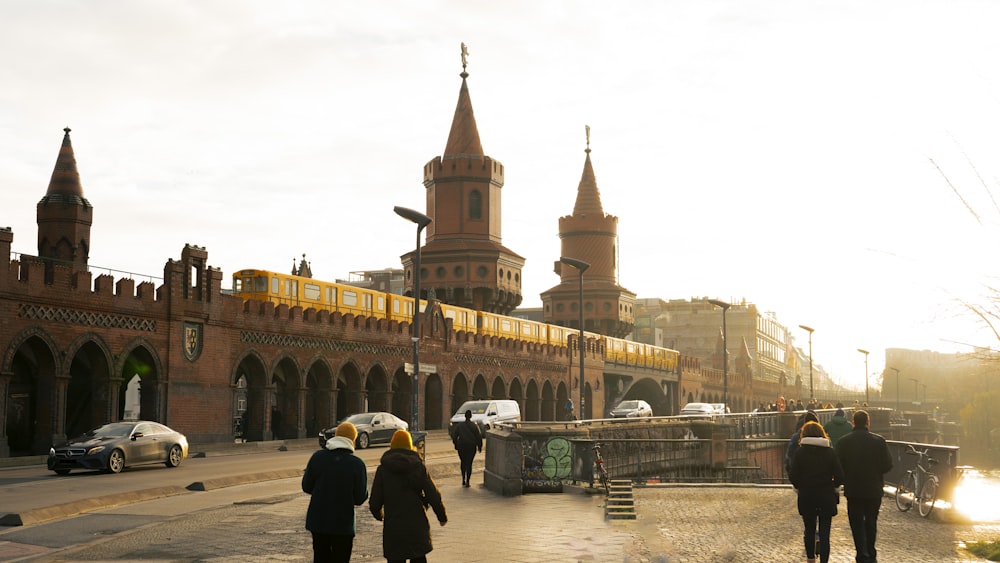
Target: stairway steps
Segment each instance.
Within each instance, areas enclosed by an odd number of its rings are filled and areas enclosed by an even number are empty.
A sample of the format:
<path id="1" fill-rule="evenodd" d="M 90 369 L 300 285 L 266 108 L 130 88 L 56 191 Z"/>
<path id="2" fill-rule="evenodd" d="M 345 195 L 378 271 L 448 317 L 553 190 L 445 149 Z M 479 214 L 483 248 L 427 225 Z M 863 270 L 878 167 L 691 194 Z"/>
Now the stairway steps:
<path id="1" fill-rule="evenodd" d="M 605 503 L 605 518 L 609 520 L 633 520 L 637 519 L 635 508 L 631 481 L 627 480 L 612 480 L 609 485 L 610 491 Z"/>

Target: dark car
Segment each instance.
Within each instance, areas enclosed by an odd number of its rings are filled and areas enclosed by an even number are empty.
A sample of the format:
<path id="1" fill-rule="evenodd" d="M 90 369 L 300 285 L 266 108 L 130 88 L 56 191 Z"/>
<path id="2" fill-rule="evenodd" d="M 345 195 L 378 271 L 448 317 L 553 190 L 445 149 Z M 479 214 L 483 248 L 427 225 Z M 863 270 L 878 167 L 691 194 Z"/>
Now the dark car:
<path id="1" fill-rule="evenodd" d="M 390 442 L 395 431 L 400 429 L 408 430 L 408 423 L 388 412 L 356 413 L 339 422 L 351 422 L 357 429 L 357 437 L 355 441 L 356 448 L 364 449 L 373 444 Z M 319 434 L 318 439 L 320 448 L 325 447 L 326 441 L 335 435 L 336 426 L 322 430 Z"/>
<path id="2" fill-rule="evenodd" d="M 646 401 L 640 400 L 627 400 L 619 403 L 615 408 L 611 410 L 610 415 L 613 418 L 652 417 L 652 408 Z"/>
<path id="3" fill-rule="evenodd" d="M 184 435 L 160 423 L 148 421 L 126 421 L 106 424 L 50 449 L 47 465 L 49 469 L 60 475 L 65 475 L 74 469 L 100 470 L 112 473 L 118 473 L 128 466 L 150 463 L 163 463 L 168 467 L 177 467 L 188 455 L 188 441 Z"/>

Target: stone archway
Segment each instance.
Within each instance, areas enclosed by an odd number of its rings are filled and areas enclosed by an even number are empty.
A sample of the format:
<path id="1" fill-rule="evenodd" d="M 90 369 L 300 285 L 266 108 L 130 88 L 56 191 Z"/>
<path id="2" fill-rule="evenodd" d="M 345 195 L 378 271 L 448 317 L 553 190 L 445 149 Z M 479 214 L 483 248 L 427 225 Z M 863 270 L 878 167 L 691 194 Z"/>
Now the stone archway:
<path id="1" fill-rule="evenodd" d="M 280 360 L 271 374 L 269 390 L 271 394 L 269 427 L 271 438 L 275 440 L 291 439 L 298 438 L 298 430 L 300 423 L 300 412 L 298 399 L 300 385 L 299 372 L 294 360 L 286 356 Z"/>
<path id="2" fill-rule="evenodd" d="M 424 391 L 424 430 L 442 429 L 443 421 L 443 386 L 439 375 L 435 373 L 427 375 Z"/>
<path id="3" fill-rule="evenodd" d="M 233 396 L 232 412 L 234 436 L 244 440 L 255 441 L 264 440 L 265 423 L 267 411 L 267 391 L 266 369 L 261 358 L 252 353 L 245 356 L 237 365 L 231 381 Z"/>
<path id="4" fill-rule="evenodd" d="M 533 378 L 527 382 L 524 415 L 523 420 L 532 421 L 540 420 L 539 409 L 540 411 L 539 396 L 539 392 L 537 383 Z"/>
<path id="5" fill-rule="evenodd" d="M 475 379 L 473 385 L 472 399 L 475 400 L 488 399 L 489 395 L 486 381 L 483 375 L 479 374 Z"/>
<path id="6" fill-rule="evenodd" d="M 57 415 L 53 410 L 54 398 L 57 393 L 55 356 L 48 343 L 42 337 L 32 336 L 20 344 L 14 352 L 10 368 L 12 375 L 7 391 L 7 403 L 5 407 L 5 428 L 7 443 L 11 456 L 44 454 L 52 444 Z"/>
<path id="7" fill-rule="evenodd" d="M 520 380 L 515 376 L 510 383 L 509 392 L 509 398 L 517 402 L 522 413 L 525 411 L 525 406 L 524 402 L 523 389 Z"/>
<path id="8" fill-rule="evenodd" d="M 542 392 L 540 418 L 541 421 L 552 421 L 556 420 L 555 415 L 555 404 L 556 400 L 554 391 L 549 381 L 543 382 Z"/>
<path id="9" fill-rule="evenodd" d="M 369 371 L 365 380 L 365 392 L 366 404 L 363 412 L 390 412 L 392 407 L 391 402 L 389 382 L 385 371 L 383 367 L 379 365 L 375 365 Z"/>
<path id="10" fill-rule="evenodd" d="M 337 395 L 337 405 L 336 417 L 339 422 L 352 414 L 365 412 L 365 400 L 360 371 L 354 363 L 346 363 L 341 369 L 336 379 Z"/>
<path id="11" fill-rule="evenodd" d="M 469 400 L 468 382 L 464 373 L 460 372 L 454 376 L 452 383 L 452 392 L 450 413 L 454 414 L 458 412 L 463 403 Z"/>
<path id="12" fill-rule="evenodd" d="M 392 407 L 391 412 L 398 417 L 408 422 L 412 420 L 412 376 L 406 372 L 404 368 L 400 367 L 395 373 L 392 379 L 391 389 L 392 391 Z"/>
<path id="13" fill-rule="evenodd" d="M 673 414 L 671 405 L 668 396 L 663 393 L 663 386 L 653 379 L 649 378 L 642 378 L 630 385 L 623 396 L 622 400 L 643 400 L 650 404 L 654 416 L 667 416 Z M 611 405 L 612 408 L 618 405 Z"/>
<path id="14" fill-rule="evenodd" d="M 159 398 L 160 397 L 158 363 L 152 352 L 145 345 L 139 345 L 130 351 L 124 361 L 121 369 L 117 405 L 117 420 L 123 420 L 129 418 L 136 420 L 140 419 L 158 421 L 162 421 Z"/>
<path id="15" fill-rule="evenodd" d="M 316 359 L 306 373 L 306 390 L 304 418 L 307 438 L 318 435 L 319 431 L 333 426 L 336 421 L 334 412 L 335 408 L 333 380 L 331 369 L 324 360 Z"/>
<path id="16" fill-rule="evenodd" d="M 86 341 L 76 352 L 71 361 L 66 396 L 65 435 L 73 438 L 110 421 L 109 389 L 110 379 L 110 367 L 107 354 L 99 345 L 92 341 Z"/>
<path id="17" fill-rule="evenodd" d="M 498 375 L 494 378 L 493 383 L 491 387 L 491 392 L 489 398 L 494 399 L 507 399 L 506 385 L 502 377 Z"/>

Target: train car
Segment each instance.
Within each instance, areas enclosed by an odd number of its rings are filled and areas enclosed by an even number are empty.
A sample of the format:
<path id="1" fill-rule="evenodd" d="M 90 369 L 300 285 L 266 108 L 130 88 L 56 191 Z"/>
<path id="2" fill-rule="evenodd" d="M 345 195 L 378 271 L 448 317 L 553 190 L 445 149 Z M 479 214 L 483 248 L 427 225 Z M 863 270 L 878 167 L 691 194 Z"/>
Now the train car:
<path id="1" fill-rule="evenodd" d="M 470 309 L 441 303 L 440 307 L 445 318 L 452 320 L 452 328 L 457 332 L 463 331 L 465 332 L 476 333 L 478 325 L 477 318 L 477 311 Z"/>
<path id="2" fill-rule="evenodd" d="M 233 294 L 244 298 L 272 302 L 278 305 L 285 304 L 291 307 L 299 306 L 305 309 L 312 308 L 345 314 L 383 318 L 387 316 L 387 294 L 375 290 L 340 284 L 325 282 L 315 279 L 263 270 L 245 269 L 233 275 Z"/>

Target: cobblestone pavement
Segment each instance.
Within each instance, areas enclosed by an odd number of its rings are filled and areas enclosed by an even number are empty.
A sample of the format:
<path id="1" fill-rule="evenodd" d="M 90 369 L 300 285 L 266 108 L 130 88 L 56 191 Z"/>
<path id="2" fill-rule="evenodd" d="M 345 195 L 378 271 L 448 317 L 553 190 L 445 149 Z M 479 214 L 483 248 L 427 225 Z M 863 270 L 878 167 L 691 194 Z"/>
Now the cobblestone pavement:
<path id="1" fill-rule="evenodd" d="M 502 498 L 479 486 L 461 488 L 458 475 L 437 478 L 450 516 L 446 527 L 432 526 L 434 549 L 428 560 L 447 562 L 493 562 L 606 561 L 671 563 L 706 562 L 804 562 L 800 518 L 796 515 L 793 489 L 784 487 L 654 487 L 635 489 L 637 521 L 606 521 L 603 517 L 603 497 L 595 494 L 539 494 Z M 298 492 L 298 480 L 288 480 L 287 492 L 268 498 L 197 512 L 113 536 L 75 551 L 51 554 L 34 561 L 204 561 L 208 562 L 311 561 L 310 535 L 302 528 L 309 497 Z M 1000 524 L 982 525 L 951 523 L 898 512 L 887 496 L 881 511 L 878 542 L 881 561 L 895 563 L 978 561 L 958 546 L 964 541 L 1000 538 Z M 365 504 L 358 511 L 359 528 L 354 550 L 354 561 L 381 561 L 381 523 L 372 520 Z M 844 505 L 833 523 L 831 562 L 853 562 L 854 551 Z"/>

